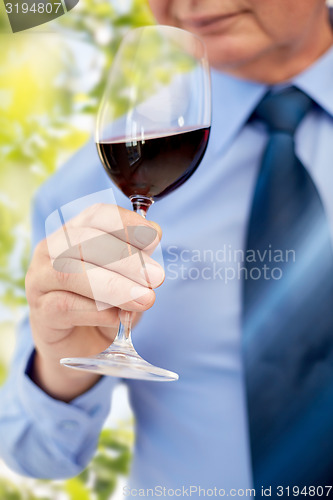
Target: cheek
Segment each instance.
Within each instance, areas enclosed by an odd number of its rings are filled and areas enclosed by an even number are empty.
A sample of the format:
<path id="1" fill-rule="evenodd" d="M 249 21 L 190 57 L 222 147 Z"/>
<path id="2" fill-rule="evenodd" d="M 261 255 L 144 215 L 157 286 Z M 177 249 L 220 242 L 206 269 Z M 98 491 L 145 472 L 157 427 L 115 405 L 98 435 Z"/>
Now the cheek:
<path id="1" fill-rule="evenodd" d="M 149 2 L 150 8 L 154 16 L 154 17 L 159 24 L 172 24 L 172 21 L 170 13 L 170 7 L 171 3 L 170 0 L 149 0 Z"/>
<path id="2" fill-rule="evenodd" d="M 258 27 L 270 38 L 278 43 L 286 42 L 306 26 L 307 21 L 315 14 L 314 5 L 319 3 L 324 4 L 325 0 L 294 0 L 290 2 L 290 0 L 254 0 L 255 8 L 254 13 Z"/>
<path id="3" fill-rule="evenodd" d="M 240 30 L 231 31 L 227 33 L 205 38 L 207 49 L 209 56 L 210 64 L 217 69 L 226 69 L 248 63 L 257 58 L 270 51 L 274 43 L 271 38 L 263 31 L 253 27 L 250 22 L 249 25 Z"/>

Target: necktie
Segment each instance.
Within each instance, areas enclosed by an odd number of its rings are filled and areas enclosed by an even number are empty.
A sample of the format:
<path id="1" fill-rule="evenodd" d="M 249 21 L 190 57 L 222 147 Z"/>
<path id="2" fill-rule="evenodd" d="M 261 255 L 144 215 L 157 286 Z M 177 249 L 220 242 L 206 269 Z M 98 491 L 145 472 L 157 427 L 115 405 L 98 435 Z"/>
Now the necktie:
<path id="1" fill-rule="evenodd" d="M 248 226 L 245 259 L 246 272 L 243 287 L 243 350 L 253 475 L 258 497 L 262 487 L 272 487 L 272 498 L 280 498 L 281 488 L 315 488 L 333 484 L 333 253 L 329 226 L 322 202 L 313 181 L 295 153 L 294 134 L 305 115 L 314 105 L 310 98 L 299 90 L 291 87 L 278 94 L 268 93 L 259 104 L 251 118 L 262 121 L 267 127 L 269 136 L 255 188 Z"/>

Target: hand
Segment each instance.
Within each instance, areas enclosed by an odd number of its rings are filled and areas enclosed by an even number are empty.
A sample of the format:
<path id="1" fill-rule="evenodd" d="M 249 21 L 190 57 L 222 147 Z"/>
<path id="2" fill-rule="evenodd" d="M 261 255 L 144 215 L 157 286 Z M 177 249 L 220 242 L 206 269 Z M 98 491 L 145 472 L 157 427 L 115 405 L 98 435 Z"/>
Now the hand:
<path id="1" fill-rule="evenodd" d="M 37 246 L 26 276 L 26 290 L 30 311 L 30 319 L 36 350 L 35 362 L 32 376 L 37 384 L 55 398 L 69 401 L 95 384 L 100 376 L 84 372 L 75 371 L 58 364 L 62 357 L 95 355 L 108 347 L 115 337 L 119 322 L 119 308 L 137 315 L 150 308 L 155 300 L 154 288 L 160 286 L 164 279 L 164 269 L 149 256 L 160 241 L 161 231 L 158 225 L 147 221 L 134 212 L 113 205 L 97 204 L 84 211 Z"/>

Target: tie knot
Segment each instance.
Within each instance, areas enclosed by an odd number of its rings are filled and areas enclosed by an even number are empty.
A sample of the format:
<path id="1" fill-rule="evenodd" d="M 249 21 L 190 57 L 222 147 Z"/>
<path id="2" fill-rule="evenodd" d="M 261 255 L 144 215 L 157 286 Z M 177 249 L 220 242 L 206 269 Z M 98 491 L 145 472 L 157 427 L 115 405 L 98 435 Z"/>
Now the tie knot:
<path id="1" fill-rule="evenodd" d="M 291 87 L 279 93 L 268 92 L 260 102 L 254 112 L 252 116 L 253 119 L 258 119 L 266 123 L 270 130 L 271 131 L 281 131 L 293 135 L 296 129 L 313 104 L 312 99 L 300 90 L 294 87 Z"/>

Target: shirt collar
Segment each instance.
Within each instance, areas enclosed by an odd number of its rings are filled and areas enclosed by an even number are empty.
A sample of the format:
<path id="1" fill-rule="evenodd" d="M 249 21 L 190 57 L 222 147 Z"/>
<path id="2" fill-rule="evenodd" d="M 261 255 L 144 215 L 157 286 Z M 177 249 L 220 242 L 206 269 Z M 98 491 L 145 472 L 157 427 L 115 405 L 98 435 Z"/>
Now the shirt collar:
<path id="1" fill-rule="evenodd" d="M 212 126 L 210 142 L 215 145 L 218 151 L 220 152 L 227 147 L 247 121 L 253 110 L 260 101 L 266 92 L 268 87 L 266 85 L 255 82 L 239 79 L 227 74 L 212 70 Z"/>
<path id="2" fill-rule="evenodd" d="M 333 116 L 333 46 L 327 51 L 312 65 L 293 79 L 292 78 L 292 83 L 307 94 L 328 113 Z"/>
<path id="3" fill-rule="evenodd" d="M 211 142 L 215 144 L 219 152 L 229 145 L 246 122 L 257 105 L 266 93 L 271 87 L 261 83 L 240 79 L 227 74 L 212 70 L 212 99 L 213 104 L 212 113 L 212 121 Z M 296 86 L 305 92 L 327 112 L 333 116 L 333 87 L 332 83 L 333 63 L 333 46 L 324 55 L 308 68 L 288 82 L 274 86 L 277 88 L 292 85 Z"/>

